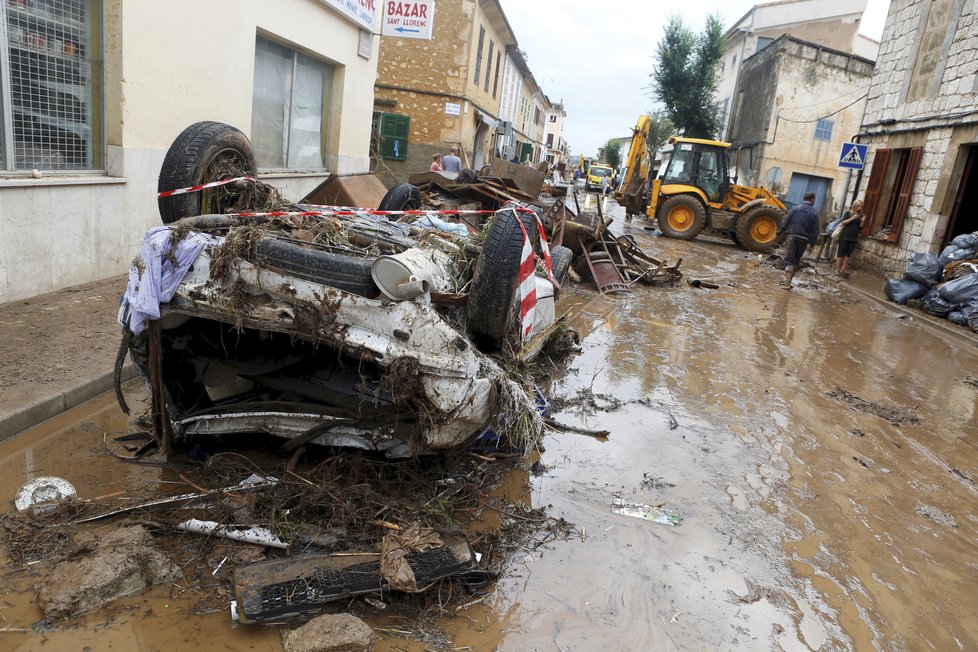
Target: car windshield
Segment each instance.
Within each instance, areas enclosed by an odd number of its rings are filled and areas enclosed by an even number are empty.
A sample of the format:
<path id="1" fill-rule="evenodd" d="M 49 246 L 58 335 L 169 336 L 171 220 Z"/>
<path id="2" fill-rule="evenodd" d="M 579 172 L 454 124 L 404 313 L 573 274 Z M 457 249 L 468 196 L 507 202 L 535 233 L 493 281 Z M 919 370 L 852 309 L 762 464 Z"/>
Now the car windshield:
<path id="1" fill-rule="evenodd" d="M 593 176 L 602 177 L 606 177 L 611 175 L 611 168 L 604 168 L 592 167 L 590 173 Z"/>

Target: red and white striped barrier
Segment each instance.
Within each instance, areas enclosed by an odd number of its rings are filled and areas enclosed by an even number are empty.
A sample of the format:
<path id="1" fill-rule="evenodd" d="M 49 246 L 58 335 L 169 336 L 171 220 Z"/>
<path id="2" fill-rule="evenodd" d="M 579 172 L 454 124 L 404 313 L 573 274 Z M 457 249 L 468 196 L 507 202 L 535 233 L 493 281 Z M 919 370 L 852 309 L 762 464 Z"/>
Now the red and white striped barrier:
<path id="1" fill-rule="evenodd" d="M 537 298 L 535 274 L 537 257 L 533 249 L 532 242 L 522 220 L 518 220 L 524 239 L 521 256 L 518 279 L 520 298 L 520 314 L 521 338 L 529 337 L 534 321 Z M 557 287 L 559 286 L 552 273 L 552 264 L 544 228 L 538 216 L 534 211 L 521 207 L 514 208 L 518 218 L 520 213 L 533 214 L 539 230 L 541 245 L 544 255 L 544 262 L 549 280 Z"/>
<path id="2" fill-rule="evenodd" d="M 158 197 L 161 198 L 201 191 L 201 190 L 221 186 L 240 181 L 257 181 L 251 177 L 244 176 L 242 177 L 230 178 L 180 189 L 164 191 L 158 193 Z"/>

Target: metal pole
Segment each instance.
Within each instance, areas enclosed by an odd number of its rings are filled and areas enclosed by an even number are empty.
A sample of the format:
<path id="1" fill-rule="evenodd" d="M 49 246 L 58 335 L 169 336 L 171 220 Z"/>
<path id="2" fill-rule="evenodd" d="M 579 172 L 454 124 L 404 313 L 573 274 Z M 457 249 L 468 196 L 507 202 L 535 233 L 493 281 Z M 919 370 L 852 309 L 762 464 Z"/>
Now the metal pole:
<path id="1" fill-rule="evenodd" d="M 840 203 L 840 208 L 837 217 L 842 218 L 846 208 L 846 204 L 851 180 L 852 178 L 852 169 L 849 167 L 842 195 L 842 200 Z"/>

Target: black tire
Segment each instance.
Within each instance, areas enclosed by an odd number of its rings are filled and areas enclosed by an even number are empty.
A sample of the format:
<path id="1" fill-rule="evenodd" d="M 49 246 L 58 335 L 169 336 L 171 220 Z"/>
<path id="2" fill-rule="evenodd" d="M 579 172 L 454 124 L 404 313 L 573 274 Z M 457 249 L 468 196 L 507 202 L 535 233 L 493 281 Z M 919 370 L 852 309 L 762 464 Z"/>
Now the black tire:
<path id="1" fill-rule="evenodd" d="M 762 253 L 772 250 L 777 246 L 777 229 L 785 215 L 783 211 L 773 206 L 762 204 L 749 209 L 737 218 L 734 235 L 738 244 L 750 251 Z"/>
<path id="2" fill-rule="evenodd" d="M 417 186 L 407 183 L 398 183 L 387 192 L 381 201 L 378 210 L 385 211 L 417 210 L 421 208 L 421 193 Z"/>
<path id="3" fill-rule="evenodd" d="M 202 121 L 189 126 L 173 141 L 163 161 L 158 182 L 158 192 L 179 189 L 236 176 L 257 176 L 257 167 L 252 146 L 248 138 L 240 130 L 227 124 L 210 121 Z M 162 222 L 168 224 L 180 219 L 207 213 L 222 213 L 235 204 L 237 198 L 235 190 L 228 185 L 202 191 L 158 198 L 158 204 Z"/>
<path id="4" fill-rule="evenodd" d="M 669 237 L 685 240 L 692 240 L 706 227 L 706 209 L 702 202 L 695 196 L 687 194 L 669 196 L 658 209 L 657 217 L 659 227 L 663 234 Z"/>
<path id="5" fill-rule="evenodd" d="M 315 282 L 369 298 L 375 298 L 381 293 L 373 280 L 371 274 L 373 259 L 340 255 L 309 248 L 298 244 L 267 237 L 258 242 L 252 257 L 255 261 L 265 266 L 286 272 L 298 278 Z"/>
<path id="6" fill-rule="evenodd" d="M 569 248 L 557 245 L 551 249 L 551 270 L 555 280 L 562 286 L 566 280 L 570 269 L 573 257 L 573 253 Z M 555 288 L 554 296 L 555 300 L 559 297 L 560 292 L 560 288 Z"/>
<path id="7" fill-rule="evenodd" d="M 469 184 L 475 182 L 478 176 L 474 170 L 466 168 L 466 169 L 461 170 L 456 179 L 456 183 L 461 184 Z"/>
<path id="8" fill-rule="evenodd" d="M 498 211 L 489 229 L 480 255 L 477 261 L 467 303 L 467 328 L 476 346 L 484 352 L 494 352 L 501 348 L 512 331 L 523 239 L 517 212 L 513 210 Z"/>

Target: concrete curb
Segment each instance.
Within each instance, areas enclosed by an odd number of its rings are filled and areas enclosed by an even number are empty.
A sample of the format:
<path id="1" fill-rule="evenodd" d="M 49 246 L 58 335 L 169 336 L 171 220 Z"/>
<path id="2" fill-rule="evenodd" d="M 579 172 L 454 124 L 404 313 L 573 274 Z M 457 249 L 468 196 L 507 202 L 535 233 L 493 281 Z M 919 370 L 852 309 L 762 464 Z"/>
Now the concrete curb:
<path id="1" fill-rule="evenodd" d="M 872 293 L 848 283 L 843 283 L 846 287 L 874 301 L 882 307 L 902 313 L 922 324 L 940 331 L 944 334 L 954 338 L 963 343 L 974 346 L 978 344 L 978 335 L 949 323 L 940 323 L 946 321 L 931 316 L 924 312 L 891 302 L 887 299 L 877 296 Z"/>
<path id="2" fill-rule="evenodd" d="M 83 382 L 76 386 L 52 396 L 38 399 L 26 405 L 20 406 L 5 414 L 0 414 L 0 443 L 26 430 L 113 389 L 113 372 L 109 371 L 101 375 Z M 124 366 L 122 372 L 123 384 L 137 376 L 136 368 L 130 363 Z"/>

